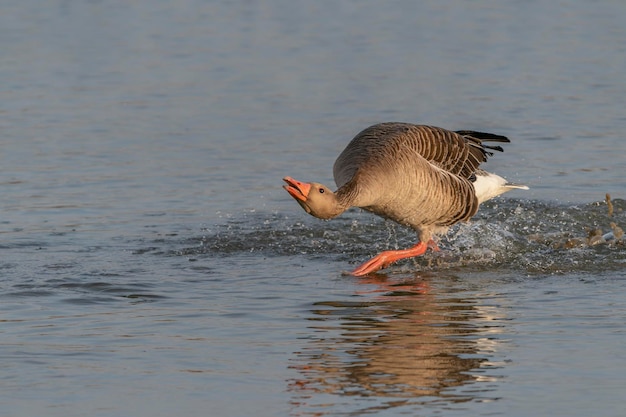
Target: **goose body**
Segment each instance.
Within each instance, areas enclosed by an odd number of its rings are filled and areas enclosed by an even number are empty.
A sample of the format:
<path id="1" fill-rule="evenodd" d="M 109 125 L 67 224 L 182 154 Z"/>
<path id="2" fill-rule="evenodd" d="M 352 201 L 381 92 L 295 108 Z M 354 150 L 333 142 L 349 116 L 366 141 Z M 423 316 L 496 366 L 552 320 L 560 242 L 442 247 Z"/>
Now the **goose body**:
<path id="1" fill-rule="evenodd" d="M 527 186 L 511 184 L 501 177 L 479 169 L 479 165 L 496 151 L 502 151 L 501 146 L 486 146 L 483 142 L 510 142 L 505 136 L 473 131 L 453 131 L 431 126 L 392 122 L 373 125 L 360 132 L 348 145 L 336 160 L 333 169 L 334 180 L 338 188 L 334 193 L 323 184 L 299 182 L 290 177 L 285 177 L 285 188 L 308 213 L 323 219 L 335 217 L 352 206 L 361 208 L 414 229 L 418 234 L 420 242 L 410 249 L 397 251 L 385 251 L 353 271 L 354 275 L 366 275 L 400 259 L 423 254 L 429 248 L 439 250 L 432 236 L 446 231 L 448 227 L 460 221 L 469 220 L 477 211 L 480 203 L 515 188 L 528 190 Z"/>

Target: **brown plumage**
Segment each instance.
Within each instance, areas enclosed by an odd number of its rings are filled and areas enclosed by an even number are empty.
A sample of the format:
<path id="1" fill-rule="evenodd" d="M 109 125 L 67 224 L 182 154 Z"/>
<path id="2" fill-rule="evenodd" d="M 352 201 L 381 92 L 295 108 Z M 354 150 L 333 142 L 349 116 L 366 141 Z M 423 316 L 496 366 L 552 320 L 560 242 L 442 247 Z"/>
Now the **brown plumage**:
<path id="1" fill-rule="evenodd" d="M 364 275 L 379 269 L 399 259 L 423 254 L 428 247 L 438 251 L 436 244 L 432 239 L 433 234 L 442 233 L 450 226 L 458 222 L 470 219 L 476 212 L 481 202 L 514 188 L 528 189 L 526 187 L 507 183 L 502 177 L 479 170 L 479 165 L 492 155 L 491 151 L 503 151 L 499 146 L 486 146 L 482 142 L 510 142 L 506 137 L 487 133 L 470 131 L 451 131 L 436 127 L 403 123 L 381 123 L 367 128 L 358 134 L 338 157 L 333 168 L 334 178 L 338 188 L 335 193 L 319 183 L 303 183 L 286 176 L 284 180 L 289 184 L 284 187 L 308 213 L 320 218 L 333 218 L 353 205 L 417 230 L 420 242 L 411 249 L 384 252 L 352 272 L 356 275 Z"/>

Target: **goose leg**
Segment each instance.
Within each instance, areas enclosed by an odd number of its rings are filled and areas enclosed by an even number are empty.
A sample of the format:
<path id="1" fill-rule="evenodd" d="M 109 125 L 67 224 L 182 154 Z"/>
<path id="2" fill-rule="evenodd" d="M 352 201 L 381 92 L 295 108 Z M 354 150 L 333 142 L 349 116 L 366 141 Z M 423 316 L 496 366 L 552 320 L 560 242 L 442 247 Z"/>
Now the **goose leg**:
<path id="1" fill-rule="evenodd" d="M 363 276 L 374 272 L 386 267 L 392 263 L 402 259 L 419 256 L 424 254 L 429 247 L 434 251 L 440 251 L 437 245 L 431 238 L 427 243 L 421 242 L 410 248 L 402 250 L 384 251 L 355 269 L 350 273 L 355 276 Z"/>

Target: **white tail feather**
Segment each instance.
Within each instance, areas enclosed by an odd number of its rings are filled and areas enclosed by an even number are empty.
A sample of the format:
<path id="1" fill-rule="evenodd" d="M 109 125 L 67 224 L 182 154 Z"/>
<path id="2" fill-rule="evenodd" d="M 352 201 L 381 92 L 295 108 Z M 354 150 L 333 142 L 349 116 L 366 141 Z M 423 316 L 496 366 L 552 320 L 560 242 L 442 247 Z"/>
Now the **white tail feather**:
<path id="1" fill-rule="evenodd" d="M 519 189 L 528 190 L 528 186 L 509 183 L 503 178 L 495 174 L 482 171 L 476 173 L 476 181 L 473 183 L 477 199 L 478 197 L 479 204 L 490 199 L 513 189 Z"/>

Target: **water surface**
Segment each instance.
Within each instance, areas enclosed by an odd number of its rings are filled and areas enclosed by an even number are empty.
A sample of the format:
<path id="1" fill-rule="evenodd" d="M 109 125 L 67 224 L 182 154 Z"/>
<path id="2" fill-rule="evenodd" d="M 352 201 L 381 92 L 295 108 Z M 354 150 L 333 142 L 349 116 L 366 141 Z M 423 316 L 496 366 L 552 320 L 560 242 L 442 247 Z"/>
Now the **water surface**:
<path id="1" fill-rule="evenodd" d="M 619 416 L 623 413 L 626 249 L 618 232 L 626 223 L 623 97 L 626 93 L 625 6 L 618 1 L 535 4 L 512 1 L 392 3 L 188 2 L 13 2 L 0 7 L 1 142 L 0 299 L 0 406 L 6 416 L 164 416 L 507 415 Z M 505 134 L 513 140 L 485 168 L 531 187 L 485 204 L 472 222 L 454 227 L 441 241 L 442 252 L 402 262 L 369 278 L 342 275 L 381 250 L 413 245 L 414 233 L 355 209 L 328 223 L 311 218 L 280 188 L 283 175 L 332 184 L 332 162 L 351 138 L 364 127 L 382 121 L 403 121 Z M 604 194 L 612 196 L 613 212 L 610 217 Z"/>

